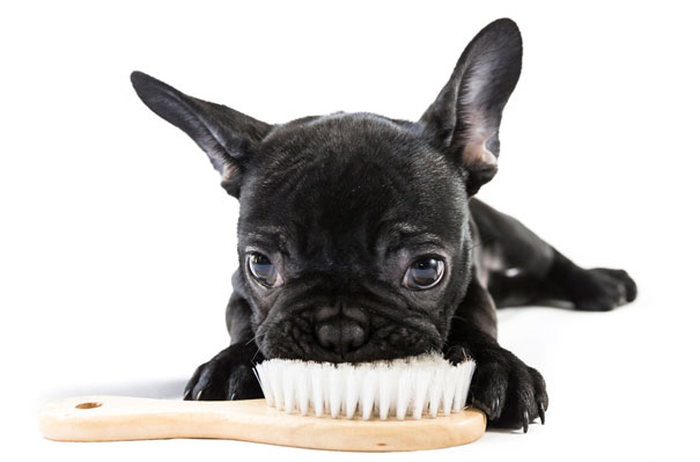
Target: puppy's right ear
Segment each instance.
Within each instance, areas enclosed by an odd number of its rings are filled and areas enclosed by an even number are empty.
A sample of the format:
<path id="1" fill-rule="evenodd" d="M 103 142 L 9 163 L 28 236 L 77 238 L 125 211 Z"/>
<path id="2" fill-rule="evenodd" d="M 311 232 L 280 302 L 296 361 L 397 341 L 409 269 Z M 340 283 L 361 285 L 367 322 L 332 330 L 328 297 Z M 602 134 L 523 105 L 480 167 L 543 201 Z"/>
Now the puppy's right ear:
<path id="1" fill-rule="evenodd" d="M 254 150 L 257 143 L 261 141 L 270 130 L 272 126 L 222 105 L 207 102 L 184 94 L 164 83 L 144 73 L 136 71 L 131 74 L 131 81 L 140 99 L 152 110 L 161 117 L 187 133 L 207 154 L 213 166 L 221 175 L 221 185 L 231 196 L 238 197 L 240 192 L 241 175 L 244 173 L 248 157 Z"/>

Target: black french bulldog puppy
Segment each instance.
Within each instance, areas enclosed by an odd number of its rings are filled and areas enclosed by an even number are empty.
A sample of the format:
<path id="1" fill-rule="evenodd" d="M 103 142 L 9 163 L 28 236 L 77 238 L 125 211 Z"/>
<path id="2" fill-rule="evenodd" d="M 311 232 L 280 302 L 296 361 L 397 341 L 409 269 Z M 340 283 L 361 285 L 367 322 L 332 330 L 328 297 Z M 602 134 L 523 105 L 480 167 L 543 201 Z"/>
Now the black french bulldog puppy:
<path id="1" fill-rule="evenodd" d="M 513 21 L 501 18 L 484 28 L 464 50 L 447 84 L 417 123 L 366 113 L 343 113 L 306 117 L 279 125 L 264 123 L 227 107 L 190 97 L 143 73 L 134 72 L 131 77 L 136 92 L 150 109 L 188 134 L 202 148 L 221 175 L 223 189 L 241 202 L 238 229 L 239 268 L 232 277 L 234 291 L 226 312 L 231 345 L 197 369 L 186 388 L 185 399 L 208 400 L 241 399 L 263 396 L 250 367 L 268 357 L 337 362 L 355 362 L 402 357 L 438 350 L 455 363 L 471 356 L 477 364 L 468 401 L 486 413 L 492 425 L 525 429 L 538 416 L 543 424 L 548 402 L 543 376 L 496 342 L 496 307 L 532 304 L 571 305 L 579 310 L 606 311 L 635 299 L 636 286 L 624 270 L 580 268 L 516 220 L 473 198 L 477 191 L 496 174 L 499 151 L 499 127 L 502 111 L 520 75 L 522 48 L 520 32 Z"/>

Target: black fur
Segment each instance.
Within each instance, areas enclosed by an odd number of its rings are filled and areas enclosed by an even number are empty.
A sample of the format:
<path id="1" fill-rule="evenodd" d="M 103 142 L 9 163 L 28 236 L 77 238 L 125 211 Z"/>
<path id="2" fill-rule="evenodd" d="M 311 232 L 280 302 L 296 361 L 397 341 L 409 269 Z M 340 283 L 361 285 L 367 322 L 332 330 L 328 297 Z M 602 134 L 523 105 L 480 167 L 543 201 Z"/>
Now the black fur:
<path id="1" fill-rule="evenodd" d="M 200 101 L 142 73 L 134 72 L 131 79 L 139 96 L 156 113 L 185 131 L 207 154 L 221 176 L 225 190 L 240 201 L 238 232 L 239 268 L 233 276 L 234 291 L 226 311 L 231 345 L 197 370 L 185 390 L 185 399 L 242 399 L 262 394 L 250 370 L 253 363 L 272 357 L 338 362 L 353 362 L 402 357 L 439 349 L 455 363 L 470 355 L 478 363 L 468 401 L 486 412 L 492 425 L 525 428 L 538 416 L 543 423 L 548 400 L 543 377 L 496 342 L 496 306 L 535 304 L 570 305 L 583 310 L 607 310 L 634 299 L 636 287 L 625 271 L 604 269 L 583 270 L 514 220 L 472 197 L 496 173 L 500 146 L 498 134 L 502 111 L 519 78 L 522 49 L 520 34 L 514 22 L 502 18 L 483 29 L 463 52 L 448 83 L 419 121 L 411 122 L 362 113 L 306 117 L 285 124 L 269 125 L 221 105 Z M 423 255 L 444 262 L 444 274 L 437 286 L 418 291 L 404 283 L 407 269 Z M 254 280 L 248 260 L 251 254 L 265 255 L 277 273 L 273 287 Z"/>

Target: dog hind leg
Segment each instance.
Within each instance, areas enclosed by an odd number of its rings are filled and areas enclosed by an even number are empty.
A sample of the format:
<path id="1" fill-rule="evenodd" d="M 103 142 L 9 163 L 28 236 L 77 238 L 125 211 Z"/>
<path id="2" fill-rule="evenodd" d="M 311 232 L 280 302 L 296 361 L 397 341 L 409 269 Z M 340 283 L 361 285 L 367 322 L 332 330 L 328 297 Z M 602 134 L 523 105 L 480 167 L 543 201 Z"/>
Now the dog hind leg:
<path id="1" fill-rule="evenodd" d="M 498 307 L 530 305 L 561 306 L 590 311 L 605 311 L 635 300 L 637 292 L 636 284 L 624 270 L 603 268 L 585 269 L 578 266 L 540 238 L 517 220 L 496 210 L 476 199 L 471 199 L 470 210 L 479 234 L 477 245 L 480 265 L 489 291 Z"/>

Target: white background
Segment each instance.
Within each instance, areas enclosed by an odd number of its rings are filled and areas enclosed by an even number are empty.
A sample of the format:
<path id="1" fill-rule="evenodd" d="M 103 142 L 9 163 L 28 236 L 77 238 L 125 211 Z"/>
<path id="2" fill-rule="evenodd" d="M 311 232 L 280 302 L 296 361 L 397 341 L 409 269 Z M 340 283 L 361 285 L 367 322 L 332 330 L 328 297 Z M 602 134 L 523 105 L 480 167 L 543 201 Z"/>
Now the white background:
<path id="1" fill-rule="evenodd" d="M 425 456 L 454 460 L 662 460 L 697 459 L 697 365 L 698 145 L 698 15 L 683 3 L 507 2 L 254 2 L 145 3 L 147 2 L 4 2 L 0 8 L 1 71 L 0 76 L 0 258 L 2 451 L 67 460 L 179 459 L 218 460 L 273 457 L 291 460 L 351 459 L 422 460 Z M 532 424 L 529 432 L 489 432 L 475 444 L 428 454 L 361 455 L 337 454 L 229 441 L 182 440 L 107 444 L 59 444 L 40 438 L 36 418 L 39 407 L 50 400 L 76 394 L 103 393 L 177 398 L 193 369 L 228 344 L 223 315 L 235 259 L 236 202 L 218 186 L 218 176 L 193 142 L 149 111 L 135 96 L 127 76 L 134 69 L 143 70 L 190 94 L 226 104 L 268 122 L 282 122 L 304 115 L 338 111 L 368 111 L 415 120 L 436 96 L 465 45 L 487 23 L 506 15 L 520 25 L 525 49 L 523 75 L 503 117 L 500 173 L 480 194 L 485 201 L 518 218 L 583 266 L 624 267 L 638 280 L 639 301 L 610 313 L 581 313 L 549 308 L 508 309 L 499 313 L 501 343 L 544 374 L 551 400 L 546 425 Z"/>

